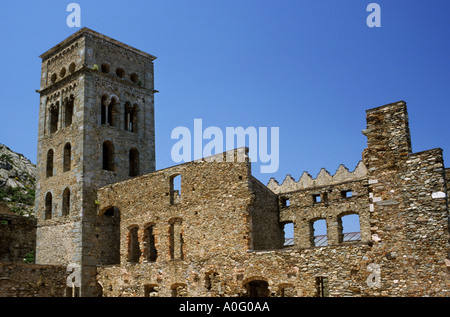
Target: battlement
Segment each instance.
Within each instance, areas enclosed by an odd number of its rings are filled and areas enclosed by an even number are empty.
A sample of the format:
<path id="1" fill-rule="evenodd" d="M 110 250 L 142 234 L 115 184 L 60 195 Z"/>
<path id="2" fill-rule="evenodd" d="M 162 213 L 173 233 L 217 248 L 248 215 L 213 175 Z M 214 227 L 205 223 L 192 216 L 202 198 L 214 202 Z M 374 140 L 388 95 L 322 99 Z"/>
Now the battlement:
<path id="1" fill-rule="evenodd" d="M 333 176 L 323 167 L 315 179 L 306 171 L 301 175 L 300 179 L 296 182 L 292 176 L 288 174 L 281 185 L 273 178 L 271 178 L 267 186 L 270 189 L 277 194 L 318 187 L 338 184 L 348 182 L 361 180 L 367 178 L 367 168 L 361 160 L 353 171 L 351 173 L 348 168 L 341 164 Z"/>

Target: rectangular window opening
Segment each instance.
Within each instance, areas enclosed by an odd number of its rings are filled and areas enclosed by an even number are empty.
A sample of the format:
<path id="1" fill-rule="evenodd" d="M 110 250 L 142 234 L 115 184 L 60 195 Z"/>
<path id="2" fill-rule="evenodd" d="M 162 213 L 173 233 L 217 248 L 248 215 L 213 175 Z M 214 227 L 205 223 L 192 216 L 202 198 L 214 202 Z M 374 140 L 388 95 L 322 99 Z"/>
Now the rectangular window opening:
<path id="1" fill-rule="evenodd" d="M 329 288 L 328 277 L 321 276 L 317 276 L 319 277 L 316 277 L 316 296 L 319 297 L 328 297 L 329 295 Z"/>
<path id="2" fill-rule="evenodd" d="M 281 200 L 281 206 L 284 207 L 289 207 L 290 205 L 290 199 L 287 197 L 281 197 L 280 202 Z"/>
<path id="3" fill-rule="evenodd" d="M 320 203 L 322 201 L 321 198 L 320 194 L 313 194 L 313 202 L 316 203 Z"/>
<path id="4" fill-rule="evenodd" d="M 342 198 L 351 198 L 353 194 L 352 191 L 353 190 L 345 190 L 341 191 L 341 194 Z"/>

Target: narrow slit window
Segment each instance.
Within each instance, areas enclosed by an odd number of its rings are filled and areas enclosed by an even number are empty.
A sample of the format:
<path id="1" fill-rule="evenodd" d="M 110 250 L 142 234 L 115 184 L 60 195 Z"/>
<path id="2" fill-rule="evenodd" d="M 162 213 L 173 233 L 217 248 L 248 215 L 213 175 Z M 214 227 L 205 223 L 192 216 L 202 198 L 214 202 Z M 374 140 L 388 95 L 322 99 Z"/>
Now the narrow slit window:
<path id="1" fill-rule="evenodd" d="M 74 99 L 72 95 L 70 98 L 67 98 L 64 104 L 64 125 L 65 127 L 69 127 L 71 125 L 73 121 L 74 105 Z"/>
<path id="2" fill-rule="evenodd" d="M 131 106 L 129 102 L 126 102 L 124 108 L 124 129 L 127 131 L 131 131 L 131 110 L 132 110 Z"/>
<path id="3" fill-rule="evenodd" d="M 137 133 L 138 131 L 138 106 L 135 104 L 132 109 L 130 115 L 130 131 L 134 133 Z"/>
<path id="4" fill-rule="evenodd" d="M 110 141 L 105 141 L 103 144 L 103 170 L 112 171 L 114 171 L 114 147 L 112 142 Z"/>
<path id="5" fill-rule="evenodd" d="M 311 235 L 310 237 L 312 246 L 327 246 L 327 229 L 326 220 L 324 219 L 318 219 L 312 222 L 311 223 Z"/>
<path id="6" fill-rule="evenodd" d="M 101 125 L 106 124 L 107 120 L 107 108 L 106 101 L 107 97 L 105 96 L 102 97 L 101 106 Z"/>
<path id="7" fill-rule="evenodd" d="M 174 205 L 180 203 L 181 201 L 181 175 L 175 175 L 171 177 L 170 182 L 170 204 Z"/>
<path id="8" fill-rule="evenodd" d="M 47 153 L 46 176 L 47 178 L 53 176 L 53 167 L 54 153 L 52 149 L 50 149 Z"/>
<path id="9" fill-rule="evenodd" d="M 129 176 L 134 177 L 139 175 L 139 166 L 140 162 L 139 161 L 139 152 L 136 148 L 132 148 L 129 152 Z"/>
<path id="10" fill-rule="evenodd" d="M 55 105 L 51 105 L 50 110 L 50 134 L 57 132 L 58 128 L 59 110 L 59 105 L 57 102 Z"/>
<path id="11" fill-rule="evenodd" d="M 170 237 L 170 252 L 171 260 L 183 260 L 183 237 L 181 229 L 182 221 L 181 219 L 177 218 L 176 219 L 172 219 L 169 223 L 170 227 L 169 229 Z"/>
<path id="12" fill-rule="evenodd" d="M 153 224 L 146 227 L 144 233 L 145 253 L 145 257 L 146 261 L 151 262 L 152 262 L 156 261 L 157 257 L 157 251 L 156 247 L 154 230 L 154 226 Z"/>
<path id="13" fill-rule="evenodd" d="M 133 227 L 129 229 L 128 236 L 128 262 L 136 263 L 140 261 L 139 260 L 141 253 L 139 245 L 138 234 L 138 227 Z"/>
<path id="14" fill-rule="evenodd" d="M 70 170 L 71 168 L 71 144 L 69 143 L 67 143 L 64 148 L 64 152 L 63 167 L 63 171 L 66 172 Z"/>
<path id="15" fill-rule="evenodd" d="M 323 276 L 319 276 L 317 277 L 316 278 L 316 296 L 319 297 L 328 297 L 329 295 L 329 288 L 328 277 Z"/>
<path id="16" fill-rule="evenodd" d="M 63 193 L 62 208 L 62 216 L 68 216 L 70 212 L 70 192 L 69 188 L 66 188 Z"/>
<path id="17" fill-rule="evenodd" d="M 52 199 L 52 195 L 50 192 L 46 194 L 45 201 L 45 212 L 44 219 L 47 220 L 52 218 L 52 212 L 53 206 Z"/>

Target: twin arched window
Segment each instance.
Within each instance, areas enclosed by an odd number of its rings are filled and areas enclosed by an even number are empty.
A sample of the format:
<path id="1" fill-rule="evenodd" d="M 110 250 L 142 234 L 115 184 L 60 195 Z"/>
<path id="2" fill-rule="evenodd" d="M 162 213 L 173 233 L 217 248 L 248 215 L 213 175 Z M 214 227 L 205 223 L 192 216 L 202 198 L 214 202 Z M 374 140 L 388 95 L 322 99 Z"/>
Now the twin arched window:
<path id="1" fill-rule="evenodd" d="M 60 104 L 58 100 L 56 103 L 50 105 L 49 110 L 49 117 L 48 115 L 49 124 L 48 126 L 50 134 L 57 132 L 60 127 L 60 112 L 62 111 L 61 116 L 62 116 L 63 127 L 68 127 L 72 125 L 74 112 L 74 101 L 75 99 L 73 95 L 70 95 L 70 97 L 66 97 L 63 102 L 62 110 L 60 108 Z"/>
<path id="2" fill-rule="evenodd" d="M 71 159 L 72 152 L 72 148 L 70 143 L 66 143 L 64 147 L 63 154 L 63 172 L 67 172 L 71 169 L 71 165 L 72 157 Z M 54 175 L 54 153 L 53 149 L 49 149 L 47 153 L 46 164 L 46 178 L 50 177 Z"/>
<path id="3" fill-rule="evenodd" d="M 102 97 L 101 106 L 101 124 L 105 124 L 111 126 L 115 126 L 116 117 L 117 111 L 116 106 L 117 108 L 117 99 L 113 97 L 108 103 L 108 99 L 105 95 Z"/>
<path id="4" fill-rule="evenodd" d="M 118 126 L 117 118 L 119 113 L 118 108 L 119 101 L 116 97 L 112 97 L 110 101 L 107 95 L 103 95 L 101 102 L 101 124 L 111 126 Z M 137 134 L 138 128 L 138 105 L 136 104 L 132 105 L 129 101 L 124 104 L 123 116 L 124 114 L 124 130 L 132 132 Z"/>
<path id="5" fill-rule="evenodd" d="M 111 171 L 115 171 L 115 152 L 113 143 L 110 141 L 105 141 L 102 146 L 103 154 L 103 170 Z M 129 176 L 135 177 L 139 175 L 140 171 L 140 158 L 139 151 L 135 148 L 131 148 L 128 153 L 129 161 Z"/>
<path id="6" fill-rule="evenodd" d="M 70 190 L 71 189 L 67 188 L 63 191 L 62 198 L 62 216 L 68 216 L 70 213 L 71 199 L 71 195 Z M 45 220 L 52 219 L 53 215 L 53 196 L 51 192 L 48 192 L 45 197 L 45 201 L 44 218 Z"/>

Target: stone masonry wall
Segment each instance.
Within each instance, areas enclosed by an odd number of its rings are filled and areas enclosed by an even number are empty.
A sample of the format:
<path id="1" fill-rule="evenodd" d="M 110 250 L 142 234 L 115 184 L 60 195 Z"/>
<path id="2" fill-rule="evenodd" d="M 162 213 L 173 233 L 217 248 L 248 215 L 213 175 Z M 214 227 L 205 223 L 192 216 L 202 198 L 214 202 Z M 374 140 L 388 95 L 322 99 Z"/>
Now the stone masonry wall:
<path id="1" fill-rule="evenodd" d="M 253 281 L 266 281 L 271 296 L 314 296 L 318 295 L 317 282 L 318 277 L 326 279 L 326 289 L 334 296 L 352 295 L 357 296 L 363 292 L 366 283 L 354 284 L 355 276 L 361 275 L 366 278 L 370 272 L 360 262 L 371 247 L 366 243 L 360 242 L 318 248 L 286 249 L 282 247 L 283 236 L 278 215 L 277 197 L 251 176 L 249 163 L 211 162 L 192 162 L 159 171 L 131 180 L 107 186 L 99 190 L 100 214 L 116 206 L 120 210 L 121 242 L 120 249 L 121 261 L 115 265 L 99 266 L 97 278 L 103 289 L 103 296 L 249 296 L 247 285 Z M 171 242 L 170 221 L 173 217 L 181 219 L 181 230 L 183 241 L 183 257 L 176 259 L 171 258 Z M 170 204 L 170 178 L 178 173 L 182 176 L 180 202 L 174 206 Z M 157 258 L 151 262 L 146 256 L 149 241 L 146 237 L 145 228 L 152 225 Z M 130 262 L 130 252 L 137 244 L 139 257 Z M 133 238 L 131 230 L 138 227 L 137 235 Z"/>
<path id="2" fill-rule="evenodd" d="M 364 132 L 368 139 L 368 148 L 362 153 L 366 172 L 349 176 L 344 182 L 320 183 L 304 183 L 298 188 L 291 182 L 284 190 L 272 181 L 271 187 L 277 190 L 279 218 L 269 216 L 278 209 L 272 206 L 272 195 L 264 192 L 250 177 L 250 166 L 230 163 L 189 163 L 148 174 L 137 179 L 108 186 L 99 191 L 100 207 L 101 212 L 115 205 L 121 210 L 120 264 L 98 267 L 97 279 L 102 286 L 104 296 L 254 296 L 258 294 L 264 296 L 448 296 L 449 289 L 448 264 L 448 213 L 445 171 L 440 148 L 412 154 L 405 104 L 401 102 L 368 110 L 367 119 L 368 125 Z M 352 242 L 343 242 L 341 216 L 358 213 L 361 229 L 361 240 Z M 274 236 L 266 241 L 279 241 L 282 224 L 286 222 L 294 222 L 295 245 L 287 248 L 255 240 Z M 328 242 L 326 246 L 313 246 L 311 222 L 320 218 L 327 219 Z M 176 208 L 170 205 L 170 176 L 178 173 L 182 175 L 181 201 Z M 150 242 L 141 228 L 149 221 L 155 224 L 153 232 L 158 259 L 150 261 L 144 259 Z M 183 257 L 171 259 L 173 232 L 182 234 Z M 168 217 L 182 218 L 179 231 L 170 229 Z M 274 249 L 256 250 L 252 246 L 273 246 Z M 130 262 L 130 254 L 138 250 L 139 257 Z M 257 211 L 262 208 L 264 212 L 254 221 Z M 241 217 L 234 213 L 229 210 L 242 210 Z M 352 191 L 351 198 L 343 194 Z M 130 233 L 137 227 L 137 234 Z M 318 194 L 322 200 L 315 200 Z"/>
<path id="3" fill-rule="evenodd" d="M 57 266 L 14 263 L 0 263 L 0 297 L 64 297 L 66 290 L 66 267 L 62 266 Z"/>
<path id="4" fill-rule="evenodd" d="M 62 264 L 77 263 L 81 265 L 82 277 L 81 294 L 88 294 L 90 289 L 95 289 L 95 266 L 98 262 L 97 235 L 93 228 L 100 230 L 102 224 L 96 224 L 96 191 L 99 187 L 151 172 L 155 169 L 154 101 L 153 61 L 155 57 L 91 30 L 83 28 L 42 55 L 42 70 L 38 151 L 38 182 L 36 194 L 36 214 L 38 218 L 37 245 L 37 264 Z M 70 192 L 70 210 L 64 213 L 64 194 Z M 71 149 L 69 169 L 65 164 L 67 160 L 65 148 L 70 144 Z M 47 205 L 51 205 L 51 216 L 49 216 Z M 49 160 L 52 164 L 49 176 Z"/>
<path id="5" fill-rule="evenodd" d="M 367 111 L 367 128 L 364 132 L 368 138 L 368 147 L 363 154 L 363 159 L 368 168 L 369 188 L 371 203 L 371 231 L 374 244 L 367 258 L 379 266 L 384 279 L 381 284 L 383 290 L 380 294 L 388 294 L 394 296 L 415 296 L 419 295 L 440 296 L 448 296 L 450 284 L 446 265 L 449 247 L 448 212 L 445 173 L 441 150 L 437 149 L 412 154 L 406 105 L 403 101 Z"/>
<path id="6" fill-rule="evenodd" d="M 0 211 L 0 262 L 23 262 L 25 256 L 31 252 L 34 253 L 36 245 L 36 219 L 16 215 L 12 212 L 6 213 Z M 0 203 L 0 210 L 2 206 Z"/>

